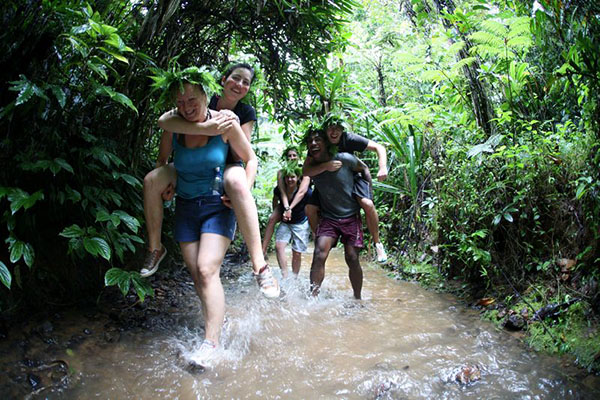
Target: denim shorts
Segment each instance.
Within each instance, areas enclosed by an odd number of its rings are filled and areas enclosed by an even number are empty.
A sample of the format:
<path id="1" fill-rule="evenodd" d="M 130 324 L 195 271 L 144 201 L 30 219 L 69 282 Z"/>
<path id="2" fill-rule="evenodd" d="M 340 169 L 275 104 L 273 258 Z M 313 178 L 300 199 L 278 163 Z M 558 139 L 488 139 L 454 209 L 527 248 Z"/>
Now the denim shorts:
<path id="1" fill-rule="evenodd" d="M 306 218 L 305 221 L 297 224 L 293 224 L 281 222 L 278 227 L 276 233 L 276 242 L 282 242 L 289 243 L 292 239 L 292 250 L 299 253 L 305 253 L 307 250 L 310 230 L 308 221 Z"/>
<path id="2" fill-rule="evenodd" d="M 233 240 L 236 227 L 236 221 L 234 211 L 223 204 L 219 195 L 208 195 L 189 199 L 177 197 L 176 202 L 174 236 L 176 241 L 181 242 L 192 242 L 200 240 L 201 233 L 212 233 L 221 235 Z"/>

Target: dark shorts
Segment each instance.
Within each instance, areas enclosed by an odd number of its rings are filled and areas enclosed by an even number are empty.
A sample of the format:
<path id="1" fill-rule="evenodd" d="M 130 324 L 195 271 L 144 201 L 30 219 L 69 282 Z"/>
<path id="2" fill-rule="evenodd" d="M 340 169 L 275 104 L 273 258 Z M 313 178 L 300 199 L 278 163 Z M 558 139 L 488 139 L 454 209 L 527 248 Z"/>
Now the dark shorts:
<path id="1" fill-rule="evenodd" d="M 373 200 L 373 194 L 371 186 L 367 180 L 360 174 L 355 174 L 354 177 L 353 196 L 360 199 L 365 198 Z"/>
<path id="2" fill-rule="evenodd" d="M 362 248 L 363 246 L 363 238 L 362 221 L 359 214 L 353 216 L 348 218 L 338 219 L 322 218 L 318 226 L 316 234 L 317 238 L 323 236 L 335 238 L 337 244 L 337 240 L 341 235 L 341 242 L 355 247 Z"/>
<path id="3" fill-rule="evenodd" d="M 192 199 L 185 199 L 178 196 L 176 200 L 175 219 L 174 236 L 176 241 L 181 242 L 191 242 L 198 241 L 202 233 L 212 233 L 227 237 L 232 240 L 234 236 L 236 227 L 236 222 L 234 211 L 224 205 L 220 197 L 215 195 L 209 195 L 207 196 L 202 196 Z"/>
<path id="4" fill-rule="evenodd" d="M 373 192 L 369 183 L 361 174 L 355 174 L 352 194 L 355 198 L 360 199 L 365 198 L 373 200 Z M 312 193 L 311 197 L 307 200 L 307 204 L 313 205 L 320 208 L 320 200 L 318 194 L 318 190 L 315 188 Z"/>

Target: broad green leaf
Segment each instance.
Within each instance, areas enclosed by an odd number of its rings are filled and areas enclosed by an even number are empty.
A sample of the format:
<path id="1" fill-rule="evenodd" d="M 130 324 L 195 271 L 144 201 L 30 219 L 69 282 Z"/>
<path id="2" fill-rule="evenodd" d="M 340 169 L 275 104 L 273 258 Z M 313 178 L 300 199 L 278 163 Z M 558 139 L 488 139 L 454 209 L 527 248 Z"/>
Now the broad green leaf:
<path id="1" fill-rule="evenodd" d="M 124 211 L 120 210 L 118 210 L 113 212 L 113 214 L 117 215 L 120 219 L 129 229 L 135 233 L 137 233 L 140 226 L 140 223 L 137 218 L 133 217 Z"/>
<path id="2" fill-rule="evenodd" d="M 21 258 L 23 255 L 24 250 L 25 246 L 25 243 L 19 240 L 15 240 L 17 241 L 12 242 L 9 247 L 10 249 L 10 262 L 14 264 L 18 262 Z"/>
<path id="3" fill-rule="evenodd" d="M 134 290 L 135 288 L 136 293 L 143 303 L 145 296 L 154 296 L 154 291 L 148 281 L 141 277 L 141 275 L 137 272 L 131 272 L 131 279 L 134 285 Z"/>
<path id="4" fill-rule="evenodd" d="M 128 273 L 119 268 L 110 268 L 105 274 L 104 280 L 105 286 L 111 286 L 116 284 L 122 274 L 126 274 Z"/>
<path id="5" fill-rule="evenodd" d="M 127 183 L 135 188 L 139 188 L 143 185 L 142 184 L 139 179 L 131 175 L 127 174 L 120 174 L 119 176 Z"/>
<path id="6" fill-rule="evenodd" d="M 504 213 L 503 216 L 506 221 L 507 219 L 507 221 L 512 223 L 513 222 L 513 218 L 511 214 L 509 213 Z"/>
<path id="7" fill-rule="evenodd" d="M 66 238 L 81 238 L 85 233 L 83 229 L 76 224 L 74 224 L 69 227 L 64 228 L 63 231 L 58 235 L 62 236 Z"/>
<path id="8" fill-rule="evenodd" d="M 10 272 L 5 264 L 1 261 L 0 262 L 0 282 L 1 282 L 9 289 L 11 288 L 12 278 Z"/>
<path id="9" fill-rule="evenodd" d="M 96 218 L 96 222 L 102 222 L 107 221 L 111 219 L 111 216 L 106 209 L 101 209 L 97 211 L 95 216 Z"/>
<path id="10" fill-rule="evenodd" d="M 107 242 L 103 239 L 99 237 L 94 237 L 90 238 L 84 238 L 83 243 L 87 252 L 95 256 L 99 255 L 109 261 L 111 256 L 111 251 L 110 247 Z"/>

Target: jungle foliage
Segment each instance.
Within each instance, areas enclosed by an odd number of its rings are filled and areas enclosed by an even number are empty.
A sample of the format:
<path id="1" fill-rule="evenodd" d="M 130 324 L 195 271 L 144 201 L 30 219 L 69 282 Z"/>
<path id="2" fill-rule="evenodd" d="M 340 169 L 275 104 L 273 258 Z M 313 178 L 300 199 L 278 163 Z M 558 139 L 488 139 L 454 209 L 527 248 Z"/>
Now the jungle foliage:
<path id="1" fill-rule="evenodd" d="M 254 62 L 261 72 L 263 86 L 257 85 L 253 102 L 275 118 L 288 108 L 303 111 L 294 105 L 293 93 L 299 82 L 307 80 L 323 67 L 330 51 L 343 45 L 344 37 L 339 35 L 342 21 L 354 5 L 352 0 L 329 1 L 223 1 L 219 2 L 164 0 L 106 0 L 91 2 L 76 0 L 6 0 L 0 6 L 2 22 L 5 28 L 0 35 L 0 124 L 3 134 L 1 142 L 3 167 L 0 176 L 1 228 L 6 239 L 5 251 L 0 254 L 0 309 L 4 310 L 21 302 L 37 305 L 54 298 L 58 303 L 92 297 L 106 284 L 116 284 L 125 294 L 132 286 L 141 298 L 153 291 L 130 264 L 135 251 L 143 247 L 141 179 L 155 161 L 157 136 L 155 126 L 157 94 L 151 92 L 150 68 L 165 67 L 176 55 L 181 64 L 207 65 L 220 71 L 235 57 Z"/>
<path id="2" fill-rule="evenodd" d="M 259 129 L 261 136 L 284 134 L 285 142 L 298 143 L 304 123 L 330 110 L 345 111 L 352 131 L 388 145 L 390 173 L 386 182 L 375 182 L 375 198 L 387 247 L 395 251 L 397 266 L 407 260 L 433 264 L 441 276 L 470 283 L 477 295 L 499 296 L 497 303 L 516 303 L 522 291 L 534 284 L 543 292 L 536 301 L 563 303 L 578 297 L 577 310 L 586 315 L 599 312 L 600 216 L 600 10 L 596 2 L 547 0 L 522 1 L 449 0 L 311 1 L 295 0 L 206 2 L 169 0 L 98 1 L 91 7 L 82 1 L 10 0 L 1 5 L 4 27 L 0 47 L 0 121 L 4 134 L 1 144 L 4 169 L 0 173 L 0 200 L 6 252 L 0 256 L 1 308 L 13 304 L 15 299 L 49 298 L 67 287 L 71 300 L 89 291 L 96 293 L 104 282 L 118 285 L 124 293 L 133 287 L 141 297 L 152 291 L 128 263 L 143 243 L 140 180 L 151 167 L 156 153 L 156 94 L 150 92 L 149 70 L 178 56 L 181 64 L 203 64 L 221 68 L 230 61 L 240 59 L 257 64 L 260 74 L 251 100 L 276 133 Z M 258 204 L 268 204 L 269 189 L 260 186 Z M 368 152 L 362 157 L 376 171 L 377 161 Z M 261 138 L 254 143 L 259 154 L 266 152 Z"/>

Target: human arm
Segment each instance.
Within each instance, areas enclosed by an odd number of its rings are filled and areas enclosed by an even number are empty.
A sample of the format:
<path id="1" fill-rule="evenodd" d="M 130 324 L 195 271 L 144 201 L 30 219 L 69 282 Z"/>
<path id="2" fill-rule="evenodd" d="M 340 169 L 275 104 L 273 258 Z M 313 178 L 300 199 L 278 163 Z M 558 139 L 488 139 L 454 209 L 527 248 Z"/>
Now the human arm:
<path id="1" fill-rule="evenodd" d="M 185 134 L 194 135 L 216 136 L 222 134 L 225 130 L 229 129 L 232 123 L 237 120 L 237 116 L 230 112 L 223 112 L 211 111 L 211 115 L 212 117 L 203 122 L 192 122 L 185 119 L 175 109 L 165 112 L 159 119 L 158 124 L 162 129 L 172 132 L 177 132 Z"/>
<path id="2" fill-rule="evenodd" d="M 290 210 L 292 209 L 303 199 L 307 192 L 310 185 L 310 181 L 311 181 L 310 177 L 306 176 L 303 176 L 295 196 L 294 197 L 290 205 Z"/>
<path id="3" fill-rule="evenodd" d="M 377 179 L 380 181 L 384 181 L 388 175 L 386 150 L 384 146 L 373 141 L 374 140 L 369 140 L 366 149 L 372 151 L 376 151 L 378 158 L 378 163 L 379 167 L 377 175 Z"/>
<path id="4" fill-rule="evenodd" d="M 172 152 L 172 141 L 173 133 L 165 130 L 162 131 L 159 147 L 159 151 L 156 163 L 154 168 L 158 168 L 162 166 L 167 164 L 170 156 Z"/>
<path id="5" fill-rule="evenodd" d="M 341 168 L 342 164 L 339 160 L 331 160 L 326 162 L 320 163 L 316 163 L 312 157 L 308 156 L 305 161 L 303 167 L 302 171 L 304 176 L 311 177 L 318 175 L 323 172 L 328 171 L 333 172 Z"/>
<path id="6" fill-rule="evenodd" d="M 281 199 L 281 203 L 283 207 L 284 211 L 290 208 L 289 200 L 286 192 L 285 185 L 283 178 L 282 170 L 278 170 L 277 173 L 277 186 L 279 190 Z"/>

